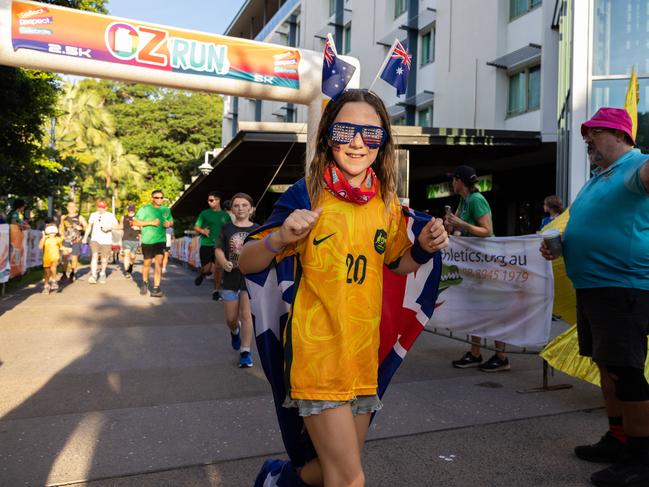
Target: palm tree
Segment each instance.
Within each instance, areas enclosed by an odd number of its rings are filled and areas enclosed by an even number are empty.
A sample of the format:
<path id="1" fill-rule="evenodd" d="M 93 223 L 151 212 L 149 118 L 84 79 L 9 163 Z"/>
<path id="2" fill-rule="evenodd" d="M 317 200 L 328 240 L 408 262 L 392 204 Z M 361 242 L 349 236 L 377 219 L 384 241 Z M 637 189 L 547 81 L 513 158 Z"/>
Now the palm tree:
<path id="1" fill-rule="evenodd" d="M 147 163 L 135 155 L 126 153 L 122 144 L 118 139 L 114 138 L 98 146 L 93 152 L 95 159 L 95 174 L 104 180 L 104 188 L 107 196 L 119 197 L 119 193 L 118 189 L 126 183 L 131 189 L 140 190 L 143 186 L 143 177 L 147 170 Z"/>
<path id="2" fill-rule="evenodd" d="M 63 88 L 63 94 L 59 100 L 58 109 L 59 114 L 57 118 L 54 132 L 55 138 L 55 147 L 65 156 L 73 156 L 88 164 L 93 161 L 92 153 L 94 148 L 105 143 L 114 136 L 115 130 L 112 117 L 103 105 L 103 101 L 97 92 L 75 83 L 66 83 Z"/>

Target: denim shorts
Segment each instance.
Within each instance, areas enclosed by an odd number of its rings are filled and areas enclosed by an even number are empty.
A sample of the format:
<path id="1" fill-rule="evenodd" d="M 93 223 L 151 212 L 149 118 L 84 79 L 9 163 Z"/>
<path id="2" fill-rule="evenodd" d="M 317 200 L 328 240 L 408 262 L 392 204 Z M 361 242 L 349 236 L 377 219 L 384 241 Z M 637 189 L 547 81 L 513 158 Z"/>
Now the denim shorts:
<path id="1" fill-rule="evenodd" d="M 242 290 L 232 290 L 224 289 L 219 292 L 219 293 L 221 297 L 224 301 L 237 301 L 239 298 L 241 291 Z"/>
<path id="2" fill-rule="evenodd" d="M 132 254 L 136 252 L 139 245 L 139 241 L 129 240 L 123 240 L 122 242 L 122 246 L 123 250 L 132 252 Z"/>
<path id="3" fill-rule="evenodd" d="M 351 400 L 343 401 L 311 400 L 295 400 L 287 396 L 282 406 L 286 408 L 298 408 L 299 414 L 302 417 L 320 414 L 322 411 L 339 407 L 345 404 L 350 404 L 352 409 L 352 415 L 358 415 L 372 413 L 381 409 L 383 405 L 377 394 L 370 396 L 359 396 Z"/>

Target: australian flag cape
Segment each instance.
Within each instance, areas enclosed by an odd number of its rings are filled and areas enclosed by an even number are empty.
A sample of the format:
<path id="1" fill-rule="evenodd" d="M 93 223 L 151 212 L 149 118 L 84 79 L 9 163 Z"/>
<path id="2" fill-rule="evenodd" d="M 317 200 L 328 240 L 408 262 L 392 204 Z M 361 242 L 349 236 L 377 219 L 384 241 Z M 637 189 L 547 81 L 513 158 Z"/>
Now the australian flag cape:
<path id="1" fill-rule="evenodd" d="M 299 467 L 315 457 L 315 452 L 296 408 L 281 407 L 286 397 L 286 387 L 284 379 L 284 354 L 282 338 L 294 294 L 294 257 L 287 257 L 258 273 L 246 275 L 246 284 L 250 296 L 258 353 L 266 376 L 271 386 L 278 420 L 285 448 L 293 465 Z M 384 266 L 382 317 L 380 327 L 380 340 L 378 382 L 378 396 L 382 397 L 392 377 L 433 313 L 436 301 L 442 265 L 440 253 L 438 251 L 429 262 L 421 266 L 416 273 L 401 277 Z M 281 226 L 285 219 L 296 209 L 312 209 L 304 178 L 301 179 L 279 198 L 268 220 L 248 237 L 266 233 L 271 229 Z M 403 206 L 409 236 L 412 242 L 431 217 Z"/>

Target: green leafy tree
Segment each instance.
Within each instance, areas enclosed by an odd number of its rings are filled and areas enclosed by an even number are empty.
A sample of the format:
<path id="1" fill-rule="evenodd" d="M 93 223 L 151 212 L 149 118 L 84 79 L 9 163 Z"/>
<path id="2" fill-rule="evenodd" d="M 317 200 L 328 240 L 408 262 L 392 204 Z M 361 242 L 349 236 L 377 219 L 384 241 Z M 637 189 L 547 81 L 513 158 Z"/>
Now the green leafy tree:
<path id="1" fill-rule="evenodd" d="M 95 165 L 96 169 L 95 174 L 104 179 L 106 196 L 113 196 L 117 200 L 122 196 L 127 196 L 134 191 L 143 190 L 144 182 L 143 177 L 146 173 L 147 169 L 147 164 L 134 154 L 127 154 L 121 142 L 117 139 L 113 139 L 98 147 L 94 152 L 96 159 Z M 122 188 L 121 192 L 118 190 Z"/>
<path id="2" fill-rule="evenodd" d="M 174 90 L 146 85 L 87 80 L 89 84 L 94 84 L 96 90 L 102 93 L 107 108 L 114 116 L 116 129 L 115 134 L 121 141 L 126 151 L 137 155 L 148 163 L 149 168 L 145 193 L 158 187 L 162 188 L 167 196 L 172 199 L 176 197 L 182 189 L 183 182 L 189 182 L 197 167 L 202 163 L 204 152 L 221 145 L 221 124 L 222 98 L 218 95 Z"/>
<path id="3" fill-rule="evenodd" d="M 30 195 L 47 195 L 51 193 L 52 185 L 58 182 L 64 175 L 67 161 L 58 160 L 56 153 L 43 146 L 44 123 L 55 115 L 54 106 L 57 95 L 57 79 L 53 74 L 37 71 L 4 67 L 0 67 L 0 97 L 3 101 L 0 105 L 0 159 L 2 166 L 0 173 L 0 194 L 4 196 L 9 194 Z"/>

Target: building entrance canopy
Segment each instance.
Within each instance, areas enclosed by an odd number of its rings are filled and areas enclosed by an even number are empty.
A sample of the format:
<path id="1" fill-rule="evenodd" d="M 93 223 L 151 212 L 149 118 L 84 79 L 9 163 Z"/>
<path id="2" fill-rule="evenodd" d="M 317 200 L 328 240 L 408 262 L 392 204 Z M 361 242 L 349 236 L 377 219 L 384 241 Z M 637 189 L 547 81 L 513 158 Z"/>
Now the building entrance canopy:
<path id="1" fill-rule="evenodd" d="M 238 134 L 216 158 L 213 163 L 214 169 L 207 175 L 199 176 L 182 194 L 172 207 L 173 214 L 177 216 L 196 216 L 206 205 L 207 194 L 211 191 L 217 191 L 226 199 L 240 191 L 249 193 L 257 203 L 271 185 L 289 185 L 304 176 L 304 159 L 307 135 L 305 124 L 241 122 Z M 393 131 L 398 148 L 409 150 L 411 181 L 419 178 L 442 177 L 456 165 L 469 162 L 478 166 L 507 165 L 507 161 L 512 160 L 518 165 L 524 164 L 526 153 L 537 151 L 541 148 L 541 133 L 535 132 L 492 130 L 427 128 L 411 126 L 394 126 Z"/>

